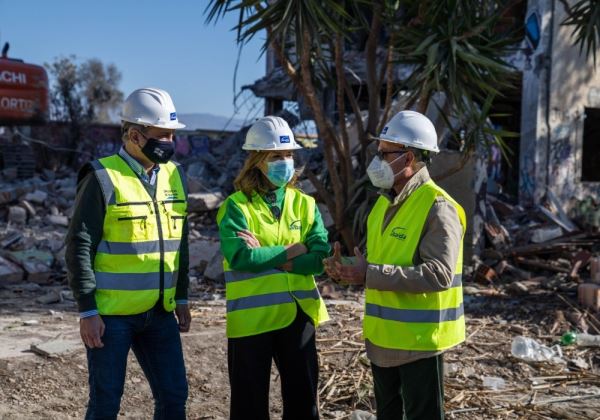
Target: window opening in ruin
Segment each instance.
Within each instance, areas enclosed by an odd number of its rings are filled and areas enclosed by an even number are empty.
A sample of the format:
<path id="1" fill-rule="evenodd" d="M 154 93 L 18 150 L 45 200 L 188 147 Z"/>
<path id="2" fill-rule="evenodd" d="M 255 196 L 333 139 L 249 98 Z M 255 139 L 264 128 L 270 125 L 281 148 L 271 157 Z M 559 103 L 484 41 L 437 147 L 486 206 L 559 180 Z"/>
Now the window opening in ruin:
<path id="1" fill-rule="evenodd" d="M 585 114 L 583 134 L 582 157 L 582 164 L 581 181 L 588 182 L 600 182 L 600 165 L 597 164 L 600 160 L 600 108 L 585 108 Z"/>

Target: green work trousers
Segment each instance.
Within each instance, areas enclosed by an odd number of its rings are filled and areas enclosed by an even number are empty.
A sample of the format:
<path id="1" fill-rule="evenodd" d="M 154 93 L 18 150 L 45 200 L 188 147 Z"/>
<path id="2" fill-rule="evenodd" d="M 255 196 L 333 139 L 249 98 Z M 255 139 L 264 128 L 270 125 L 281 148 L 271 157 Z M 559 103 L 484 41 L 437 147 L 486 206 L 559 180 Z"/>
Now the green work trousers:
<path id="1" fill-rule="evenodd" d="M 377 420 L 444 420 L 443 354 L 415 361 L 401 366 L 384 368 L 371 364 L 374 381 L 374 387 L 377 409 Z"/>

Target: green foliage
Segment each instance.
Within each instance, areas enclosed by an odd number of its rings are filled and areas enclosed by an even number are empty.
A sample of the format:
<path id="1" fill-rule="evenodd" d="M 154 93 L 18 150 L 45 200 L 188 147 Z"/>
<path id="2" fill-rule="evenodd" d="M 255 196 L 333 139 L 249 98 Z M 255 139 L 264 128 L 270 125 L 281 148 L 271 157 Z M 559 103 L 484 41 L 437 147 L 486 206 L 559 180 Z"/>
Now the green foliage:
<path id="1" fill-rule="evenodd" d="M 588 57 L 592 53 L 594 63 L 596 63 L 596 54 L 600 37 L 600 0 L 579 0 L 576 4 L 569 8 L 568 4 L 565 6 L 569 15 L 561 25 L 573 26 L 573 30 L 572 34 L 575 39 L 574 43 L 580 47 L 580 53 L 585 49 Z"/>
<path id="2" fill-rule="evenodd" d="M 79 64 L 75 56 L 57 58 L 51 63 L 45 65 L 49 72 L 53 82 L 50 93 L 51 103 L 51 116 L 53 120 L 67 122 L 80 125 L 92 122 L 98 122 L 107 123 L 111 121 L 111 115 L 120 105 L 123 99 L 123 94 L 118 88 L 121 78 L 121 74 L 114 64 L 105 65 L 97 59 L 91 59 Z"/>
<path id="3" fill-rule="evenodd" d="M 498 22 L 502 15 L 501 2 L 497 1 L 465 0 L 431 0 L 414 3 L 415 14 L 409 15 L 405 21 L 405 29 L 398 34 L 399 62 L 415 65 L 414 70 L 407 83 L 415 98 L 427 98 L 431 92 L 444 92 L 449 100 L 452 109 L 468 114 L 476 103 L 482 104 L 490 97 L 501 95 L 503 89 L 510 87 L 513 70 L 504 59 L 516 42 L 510 34 L 497 31 Z"/>

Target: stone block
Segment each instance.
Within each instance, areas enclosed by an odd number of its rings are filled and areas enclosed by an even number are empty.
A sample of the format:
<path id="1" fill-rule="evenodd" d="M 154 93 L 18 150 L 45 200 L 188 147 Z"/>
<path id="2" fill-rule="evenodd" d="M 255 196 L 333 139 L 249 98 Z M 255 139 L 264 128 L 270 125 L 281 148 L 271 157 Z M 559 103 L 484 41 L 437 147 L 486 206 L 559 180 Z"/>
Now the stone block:
<path id="1" fill-rule="evenodd" d="M 27 212 L 23 207 L 17 206 L 10 206 L 9 209 L 8 217 L 8 221 L 15 224 L 22 225 L 26 224 L 27 220 Z"/>
<path id="2" fill-rule="evenodd" d="M 10 252 L 8 255 L 9 258 L 23 267 L 27 274 L 27 280 L 33 282 L 41 284 L 48 283 L 53 272 L 51 268 L 54 259 L 53 254 L 46 252 L 33 249 L 31 250 Z"/>
<path id="3" fill-rule="evenodd" d="M 210 211 L 216 209 L 221 205 L 224 200 L 223 194 L 219 192 L 213 193 L 192 193 L 188 195 L 188 212 L 195 212 Z"/>
<path id="4" fill-rule="evenodd" d="M 50 215 L 46 217 L 46 221 L 54 225 L 68 227 L 69 223 L 69 221 L 68 217 L 61 215 Z"/>
<path id="5" fill-rule="evenodd" d="M 191 241 L 189 245 L 189 268 L 192 269 L 202 265 L 205 267 L 210 263 L 215 255 L 219 250 L 220 245 L 218 241 L 200 240 Z"/>
<path id="6" fill-rule="evenodd" d="M 28 201 L 32 202 L 36 204 L 44 204 L 47 198 L 48 198 L 48 194 L 45 192 L 40 190 L 36 190 L 33 192 L 31 192 L 25 195 L 24 199 Z"/>
<path id="7" fill-rule="evenodd" d="M 17 265 L 10 261 L 4 258 L 0 257 L 0 286 L 18 283 L 22 281 L 24 275 L 24 271 Z"/>
<path id="8" fill-rule="evenodd" d="M 206 268 L 204 272 L 204 278 L 214 281 L 221 282 L 224 280 L 223 265 L 223 256 L 219 250 L 213 257 Z"/>

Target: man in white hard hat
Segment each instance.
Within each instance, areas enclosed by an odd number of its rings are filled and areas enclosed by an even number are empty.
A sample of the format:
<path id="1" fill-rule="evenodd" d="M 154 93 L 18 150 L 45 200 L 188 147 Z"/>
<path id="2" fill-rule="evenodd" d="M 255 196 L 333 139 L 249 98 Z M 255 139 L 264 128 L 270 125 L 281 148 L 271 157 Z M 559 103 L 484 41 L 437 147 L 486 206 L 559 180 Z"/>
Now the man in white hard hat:
<path id="1" fill-rule="evenodd" d="M 144 87 L 135 91 L 126 99 L 121 117 L 123 145 L 118 153 L 89 163 L 79 173 L 78 191 L 66 240 L 67 248 L 66 255 L 69 283 L 77 300 L 80 313 L 80 332 L 87 351 L 89 378 L 89 398 L 86 419 L 117 419 L 123 390 L 128 352 L 132 349 L 149 382 L 155 402 L 155 419 L 184 419 L 188 388 L 179 332 L 189 332 L 191 317 L 187 301 L 188 275 L 188 260 L 187 194 L 185 176 L 180 166 L 170 161 L 174 151 L 173 138 L 175 130 L 184 127 L 178 120 L 172 99 L 165 90 Z"/>
<path id="2" fill-rule="evenodd" d="M 366 259 L 356 248 L 354 265 L 342 264 L 339 242 L 335 244 L 334 256 L 324 262 L 329 276 L 349 284 L 365 284 L 366 292 L 363 330 L 367 352 L 372 368 L 378 420 L 405 419 L 442 419 L 444 415 L 443 364 L 442 353 L 464 341 L 465 329 L 461 280 L 462 274 L 462 241 L 466 224 L 464 211 L 460 205 L 431 180 L 426 166 L 431 154 L 438 152 L 436 131 L 430 120 L 422 114 L 405 110 L 395 115 L 384 128 L 379 138 L 378 153 L 366 171 L 373 185 L 383 191 L 369 214 L 367 225 L 367 252 Z"/>

